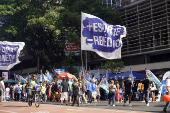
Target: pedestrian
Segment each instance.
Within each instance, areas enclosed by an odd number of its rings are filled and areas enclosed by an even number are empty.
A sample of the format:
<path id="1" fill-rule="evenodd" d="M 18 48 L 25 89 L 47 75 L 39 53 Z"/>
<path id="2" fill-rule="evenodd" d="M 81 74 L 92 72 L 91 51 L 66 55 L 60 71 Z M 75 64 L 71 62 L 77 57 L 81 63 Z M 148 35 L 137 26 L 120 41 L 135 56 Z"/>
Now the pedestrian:
<path id="1" fill-rule="evenodd" d="M 61 93 L 60 91 L 61 96 L 60 99 L 61 101 L 61 105 L 63 105 L 63 100 L 66 100 L 66 105 L 68 105 L 68 88 L 70 92 L 70 88 L 68 83 L 64 77 L 63 80 L 61 84 L 61 91 L 60 89 Z"/>
<path id="2" fill-rule="evenodd" d="M 22 87 L 20 86 L 20 82 L 17 87 L 17 100 L 20 101 L 21 99 L 21 93 Z"/>
<path id="3" fill-rule="evenodd" d="M 145 76 L 145 80 L 143 81 L 142 82 L 143 86 L 144 84 L 144 89 L 143 93 L 145 94 L 145 98 L 146 106 L 149 106 L 149 99 L 150 87 L 149 87 L 151 82 L 149 81 L 147 76 Z"/>
<path id="4" fill-rule="evenodd" d="M 69 93 L 69 102 L 72 103 L 72 102 L 71 99 L 72 101 L 72 96 L 73 94 L 72 89 Z M 69 79 L 68 82 L 70 89 L 71 89 L 73 82 L 72 83 L 71 79 Z"/>
<path id="5" fill-rule="evenodd" d="M 78 85 L 78 82 L 75 78 L 74 81 L 72 85 L 72 88 L 71 88 L 73 91 L 73 103 L 72 105 L 73 107 L 76 101 L 78 106 L 79 106 L 79 103 L 78 98 L 77 98 L 80 93 L 80 89 Z"/>
<path id="6" fill-rule="evenodd" d="M 4 102 L 5 100 L 5 87 L 4 82 L 5 78 L 3 77 L 2 76 L 0 83 L 0 98 L 1 102 Z"/>
<path id="7" fill-rule="evenodd" d="M 155 102 L 155 93 L 156 87 L 153 81 L 151 84 L 150 90 L 151 92 L 152 102 Z"/>
<path id="8" fill-rule="evenodd" d="M 166 78 L 166 94 L 169 95 L 170 95 L 170 78 Z M 166 112 L 168 107 L 169 107 L 170 103 L 170 101 L 168 102 L 167 102 L 163 110 L 165 112 Z"/>
<path id="9" fill-rule="evenodd" d="M 47 102 L 46 101 L 46 82 L 43 82 L 41 86 L 41 101 Z"/>
<path id="10" fill-rule="evenodd" d="M 19 85 L 15 84 L 14 87 L 14 99 L 16 102 L 17 98 L 17 86 Z"/>
<path id="11" fill-rule="evenodd" d="M 131 102 L 132 90 L 132 82 L 130 77 L 127 77 L 129 78 L 125 81 L 124 82 L 124 86 L 123 86 L 125 89 L 124 102 L 124 107 L 125 105 L 125 104 L 127 100 L 127 95 L 129 98 L 129 106 L 131 107 L 132 106 Z"/>
<path id="12" fill-rule="evenodd" d="M 141 80 L 138 84 L 139 98 L 140 96 L 139 100 L 142 101 L 143 101 L 143 92 L 144 88 Z"/>
<path id="13" fill-rule="evenodd" d="M 12 98 L 13 96 L 13 86 L 11 84 L 10 89 L 10 100 L 14 99 Z"/>
<path id="14" fill-rule="evenodd" d="M 118 102 L 119 104 L 119 99 L 121 102 L 122 98 L 121 100 L 120 89 L 119 82 L 117 82 L 116 87 L 117 88 L 116 93 L 116 99 Z"/>
<path id="15" fill-rule="evenodd" d="M 100 91 L 99 82 L 97 80 L 95 83 L 96 87 L 95 88 L 97 100 L 100 101 Z"/>
<path id="16" fill-rule="evenodd" d="M 96 100 L 96 91 L 95 90 L 96 86 L 94 82 L 94 80 L 92 80 L 92 85 L 91 83 L 92 87 L 92 98 L 94 98 L 94 102 L 98 102 Z"/>
<path id="17" fill-rule="evenodd" d="M 78 79 L 78 83 L 80 90 L 79 99 L 79 103 L 83 104 L 81 103 L 84 103 L 82 101 L 82 97 L 87 105 L 87 99 L 85 98 L 85 94 L 86 88 L 84 84 L 82 83 L 81 79 Z"/>
<path id="18" fill-rule="evenodd" d="M 58 83 L 57 80 L 53 86 L 52 85 L 52 89 L 54 100 L 54 101 L 57 100 L 55 101 L 59 101 L 59 90 Z"/>
<path id="19" fill-rule="evenodd" d="M 113 105 L 114 107 L 115 105 L 115 101 L 116 91 L 117 89 L 115 85 L 114 86 L 114 81 L 112 79 L 108 87 L 109 93 L 109 101 L 108 105 L 109 107 L 112 99 Z"/>
<path id="20" fill-rule="evenodd" d="M 87 91 L 88 101 L 91 105 L 92 101 L 92 80 L 91 82 L 90 78 L 88 82 L 85 78 L 84 80 L 86 81 L 87 85 Z"/>

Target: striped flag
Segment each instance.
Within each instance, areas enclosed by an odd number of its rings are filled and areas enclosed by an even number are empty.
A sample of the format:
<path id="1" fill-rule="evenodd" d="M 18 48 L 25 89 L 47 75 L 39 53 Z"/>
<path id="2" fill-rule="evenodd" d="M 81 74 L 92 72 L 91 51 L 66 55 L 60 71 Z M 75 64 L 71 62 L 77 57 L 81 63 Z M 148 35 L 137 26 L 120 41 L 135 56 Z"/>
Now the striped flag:
<path id="1" fill-rule="evenodd" d="M 161 87 L 162 85 L 162 84 L 158 79 L 149 69 L 145 68 L 146 74 L 149 80 L 153 82 Z"/>

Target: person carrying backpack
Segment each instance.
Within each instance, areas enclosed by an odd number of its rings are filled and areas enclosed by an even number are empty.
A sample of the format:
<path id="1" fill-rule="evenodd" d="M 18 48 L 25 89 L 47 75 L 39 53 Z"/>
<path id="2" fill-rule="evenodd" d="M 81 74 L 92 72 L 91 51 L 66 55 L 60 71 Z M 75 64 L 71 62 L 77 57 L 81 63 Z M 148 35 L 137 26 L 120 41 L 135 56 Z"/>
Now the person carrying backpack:
<path id="1" fill-rule="evenodd" d="M 82 82 L 81 79 L 78 79 L 78 83 L 80 90 L 79 98 L 79 102 L 80 104 L 80 99 L 81 101 L 82 97 L 87 105 L 87 101 L 85 97 L 86 87 Z M 82 102 L 81 103 L 82 105 Z"/>

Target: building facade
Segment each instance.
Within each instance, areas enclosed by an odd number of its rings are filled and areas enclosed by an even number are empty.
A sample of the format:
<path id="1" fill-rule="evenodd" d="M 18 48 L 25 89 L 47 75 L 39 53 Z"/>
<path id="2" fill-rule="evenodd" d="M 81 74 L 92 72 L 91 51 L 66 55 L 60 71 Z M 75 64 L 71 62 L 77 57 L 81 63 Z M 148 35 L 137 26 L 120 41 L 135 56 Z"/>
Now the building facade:
<path id="1" fill-rule="evenodd" d="M 122 17 L 123 25 L 126 26 L 127 30 L 127 36 L 122 39 L 123 43 L 122 50 L 122 58 L 121 60 L 125 63 L 126 67 L 122 70 L 124 72 L 129 70 L 130 64 L 131 66 L 133 71 L 143 72 L 144 74 L 144 68 L 148 68 L 158 74 L 161 74 L 169 70 L 170 70 L 170 0 L 121 0 L 121 6 L 118 10 L 122 12 Z M 95 63 L 91 63 L 92 60 L 89 60 L 89 64 L 94 65 L 90 67 L 95 67 L 95 64 L 101 64 L 97 61 L 104 62 L 106 61 L 102 58 L 98 58 Z"/>

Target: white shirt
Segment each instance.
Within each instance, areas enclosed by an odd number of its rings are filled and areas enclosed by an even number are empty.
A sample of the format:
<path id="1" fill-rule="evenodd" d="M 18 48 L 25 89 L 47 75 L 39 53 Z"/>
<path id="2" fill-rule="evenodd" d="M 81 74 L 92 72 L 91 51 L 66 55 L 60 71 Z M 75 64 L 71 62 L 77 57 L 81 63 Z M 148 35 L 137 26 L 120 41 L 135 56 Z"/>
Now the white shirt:
<path id="1" fill-rule="evenodd" d="M 170 80 L 170 79 L 167 79 L 166 82 L 166 86 L 168 86 L 170 91 Z M 169 92 L 167 90 L 166 88 L 166 92 Z"/>
<path id="2" fill-rule="evenodd" d="M 0 88 L 3 88 L 3 86 L 5 90 L 4 81 L 0 81 Z"/>

